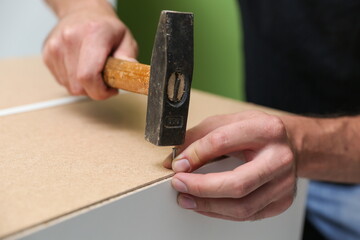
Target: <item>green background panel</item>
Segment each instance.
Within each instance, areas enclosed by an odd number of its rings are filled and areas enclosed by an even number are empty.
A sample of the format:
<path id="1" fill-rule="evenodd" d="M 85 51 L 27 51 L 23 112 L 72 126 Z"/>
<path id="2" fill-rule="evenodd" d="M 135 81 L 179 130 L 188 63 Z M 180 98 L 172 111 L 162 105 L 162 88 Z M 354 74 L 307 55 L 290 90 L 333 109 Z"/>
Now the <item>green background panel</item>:
<path id="1" fill-rule="evenodd" d="M 127 0 L 118 0 L 118 7 L 119 16 L 131 30 L 139 45 L 139 60 L 144 63 L 150 64 L 151 53 L 157 25 L 161 10 L 168 10 L 194 12 L 194 36 L 195 40 L 194 47 L 195 60 L 193 80 L 193 87 L 202 90 L 237 99 L 244 99 L 243 86 L 243 73 L 242 42 L 238 6 L 235 0 L 153 0 L 149 1 Z"/>

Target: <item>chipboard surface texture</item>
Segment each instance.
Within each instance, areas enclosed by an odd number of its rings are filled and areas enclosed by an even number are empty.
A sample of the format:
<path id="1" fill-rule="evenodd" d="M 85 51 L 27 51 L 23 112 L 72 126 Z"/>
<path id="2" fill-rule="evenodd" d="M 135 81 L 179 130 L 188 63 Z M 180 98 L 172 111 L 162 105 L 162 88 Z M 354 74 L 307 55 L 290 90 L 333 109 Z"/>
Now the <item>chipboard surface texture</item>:
<path id="1" fill-rule="evenodd" d="M 146 96 L 127 93 L 120 95 L 105 101 L 76 101 L 59 106 L 53 106 L 21 113 L 0 116 L 0 239 L 5 237 L 16 238 L 27 231 L 23 239 L 72 239 L 99 239 L 96 234 L 109 234 L 108 240 L 118 238 L 120 233 L 134 231 L 133 237 L 125 239 L 139 239 L 136 226 L 145 233 L 166 229 L 166 233 L 179 234 L 183 231 L 193 231 L 194 239 L 201 239 L 195 236 L 205 227 L 216 236 L 223 230 L 228 230 L 247 229 L 248 223 L 237 224 L 224 221 L 210 219 L 179 208 L 176 204 L 176 193 L 170 188 L 169 181 L 174 172 L 162 167 L 161 162 L 171 153 L 171 147 L 156 147 L 144 140 L 146 105 Z M 38 57 L 33 58 L 4 60 L 0 60 L 0 114 L 7 109 L 42 102 L 52 101 L 68 97 L 65 90 L 57 85 Z M 211 115 L 237 112 L 249 109 L 259 109 L 270 112 L 279 113 L 272 110 L 193 90 L 191 98 L 188 127 L 192 127 Z M 304 196 L 299 203 L 289 214 L 291 218 L 298 215 L 295 226 L 299 233 L 303 214 Z M 275 231 L 279 231 L 282 226 L 274 221 Z M 174 229 L 180 220 L 182 230 Z M 153 232 L 154 239 L 166 239 L 157 237 L 158 233 Z M 285 215 L 279 218 L 281 222 L 287 219 Z M 272 224 L 264 226 L 270 231 Z M 194 231 L 199 226 L 199 232 Z M 183 239 L 170 237 L 169 239 Z"/>

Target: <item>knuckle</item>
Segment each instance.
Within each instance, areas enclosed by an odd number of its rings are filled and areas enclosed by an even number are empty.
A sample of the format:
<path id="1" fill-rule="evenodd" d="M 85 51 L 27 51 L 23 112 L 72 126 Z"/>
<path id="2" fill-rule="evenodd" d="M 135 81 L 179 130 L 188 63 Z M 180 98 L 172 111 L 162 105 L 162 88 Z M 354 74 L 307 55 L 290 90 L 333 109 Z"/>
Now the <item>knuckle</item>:
<path id="1" fill-rule="evenodd" d="M 193 164 L 198 164 L 202 162 L 201 151 L 199 145 L 201 145 L 200 142 L 196 142 L 196 143 L 195 147 L 194 147 L 192 152 L 189 157 L 190 157 L 191 160 Z M 201 139 L 200 141 L 202 141 Z"/>
<path id="2" fill-rule="evenodd" d="M 98 21 L 90 21 L 86 23 L 85 28 L 88 33 L 93 33 L 97 32 L 102 29 L 103 23 L 102 23 Z"/>
<path id="3" fill-rule="evenodd" d="M 225 192 L 228 184 L 227 179 L 221 178 L 223 179 L 217 180 L 217 183 L 212 185 L 216 186 L 215 187 L 214 190 L 216 191 L 214 192 L 220 193 L 224 192 L 224 190 Z"/>
<path id="4" fill-rule="evenodd" d="M 264 119 L 265 120 L 265 124 L 264 125 L 265 131 L 268 137 L 273 138 L 284 138 L 282 137 L 286 136 L 286 129 L 281 119 L 275 116 L 269 116 Z"/>
<path id="5" fill-rule="evenodd" d="M 208 139 L 210 145 L 212 149 L 212 151 L 217 152 L 219 152 L 223 150 L 227 145 L 229 141 L 229 138 L 226 133 L 222 131 L 218 131 L 211 134 Z"/>
<path id="6" fill-rule="evenodd" d="M 257 178 L 257 184 L 259 184 L 267 182 L 271 178 L 271 174 L 269 174 L 271 171 L 269 167 L 265 170 L 261 171 L 257 171 L 256 176 L 257 176 L 256 180 Z"/>
<path id="7" fill-rule="evenodd" d="M 191 191 L 192 192 L 197 196 L 206 196 L 204 195 L 204 191 L 203 189 L 200 185 L 199 183 L 195 183 L 192 188 Z"/>
<path id="8" fill-rule="evenodd" d="M 284 152 L 281 157 L 281 161 L 284 167 L 288 166 L 292 166 L 294 162 L 295 158 L 294 154 L 291 149 L 287 148 Z"/>
<path id="9" fill-rule="evenodd" d="M 59 56 L 61 51 L 61 41 L 57 38 L 53 38 L 49 40 L 48 41 L 46 45 L 46 51 L 45 49 L 46 54 L 44 54 L 48 57 L 53 56 Z"/>
<path id="10" fill-rule="evenodd" d="M 233 195 L 232 197 L 236 198 L 240 198 L 245 196 L 250 190 L 250 187 L 246 184 L 240 182 L 236 182 L 236 184 L 235 182 L 232 188 L 233 190 Z"/>
<path id="11" fill-rule="evenodd" d="M 72 27 L 68 27 L 64 29 L 61 33 L 61 37 L 65 44 L 68 44 L 73 42 L 77 37 L 77 32 L 79 32 L 75 29 L 77 28 Z"/>
<path id="12" fill-rule="evenodd" d="M 81 84 L 85 84 L 91 80 L 93 76 L 94 75 L 90 73 L 92 72 L 81 70 L 83 71 L 78 71 L 76 75 L 75 81 Z"/>

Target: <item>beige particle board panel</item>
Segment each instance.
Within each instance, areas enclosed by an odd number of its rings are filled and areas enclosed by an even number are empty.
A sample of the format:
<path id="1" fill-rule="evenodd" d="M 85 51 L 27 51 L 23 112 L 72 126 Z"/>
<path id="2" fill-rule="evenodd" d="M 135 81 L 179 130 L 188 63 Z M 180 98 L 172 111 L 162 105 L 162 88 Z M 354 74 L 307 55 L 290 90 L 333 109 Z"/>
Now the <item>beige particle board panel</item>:
<path id="1" fill-rule="evenodd" d="M 173 172 L 162 167 L 161 162 L 170 152 L 170 147 L 157 147 L 145 141 L 143 136 L 145 123 L 146 97 L 126 94 L 107 101 L 99 102 L 84 102 L 43 110 L 7 116 L 0 118 L 0 193 L 0 237 L 54 218 L 116 195 L 124 193 L 166 177 L 170 176 Z"/>
<path id="2" fill-rule="evenodd" d="M 17 235 L 11 239 L 32 240 L 60 240 L 64 239 L 71 240 L 85 239 L 90 240 L 97 240 L 101 239 L 114 240 L 122 239 L 131 240 L 149 239 L 164 240 L 182 240 L 186 239 L 207 240 L 231 240 L 235 239 L 244 240 L 301 240 L 302 223 L 304 215 L 304 207 L 306 194 L 306 180 L 299 180 L 296 199 L 292 206 L 285 212 L 278 216 L 254 222 L 238 222 L 228 221 L 206 217 L 189 210 L 185 210 L 179 207 L 176 202 L 176 193 L 169 183 L 172 179 L 168 178 L 137 190 L 91 207 L 57 219 L 51 222 Z M 239 159 L 229 158 L 211 163 L 203 167 L 197 172 L 202 173 L 225 171 L 233 169 L 242 163 Z"/>
<path id="3" fill-rule="evenodd" d="M 0 117 L 0 238 L 13 235 L 76 212 L 85 211 L 95 205 L 144 187 L 172 176 L 173 172 L 162 167 L 161 162 L 171 151 L 171 147 L 156 147 L 144 140 L 145 118 L 147 98 L 143 96 L 129 93 L 120 95 L 105 101 L 85 101 L 39 110 Z M 28 58 L 15 60 L 0 61 L 0 109 L 59 98 L 67 95 L 63 88 L 57 85 L 44 67 L 40 58 Z M 189 116 L 189 127 L 194 126 L 208 116 L 219 114 L 236 112 L 251 109 L 272 110 L 193 90 L 191 96 Z M 22 85 L 20 81 L 29 81 Z"/>
<path id="4" fill-rule="evenodd" d="M 145 117 L 146 109 L 146 97 L 134 94 L 123 94 L 106 101 L 92 101 L 75 103 L 63 106 L 8 116 L 0 117 L 0 193 L 0 216 L 0 236 L 4 236 L 36 225 L 88 206 L 98 202 L 136 189 L 172 175 L 172 171 L 162 168 L 161 162 L 171 151 L 171 147 L 156 147 L 144 140 Z M 193 126 L 207 116 L 224 113 L 240 111 L 254 106 L 204 93 L 193 91 L 188 125 Z"/>
<path id="5" fill-rule="evenodd" d="M 67 91 L 58 84 L 47 69 L 42 60 L 38 55 L 37 57 L 32 57 L 8 59 L 0 60 L 0 109 L 8 108 L 38 102 L 54 99 L 62 97 L 68 96 Z"/>

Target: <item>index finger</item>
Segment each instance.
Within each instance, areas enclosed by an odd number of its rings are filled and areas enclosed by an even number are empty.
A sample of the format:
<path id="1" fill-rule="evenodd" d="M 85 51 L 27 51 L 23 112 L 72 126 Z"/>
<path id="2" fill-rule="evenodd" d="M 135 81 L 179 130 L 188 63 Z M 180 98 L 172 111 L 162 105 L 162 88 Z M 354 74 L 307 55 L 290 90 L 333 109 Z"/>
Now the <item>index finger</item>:
<path id="1" fill-rule="evenodd" d="M 199 124 L 192 128 L 186 131 L 185 142 L 183 145 L 177 147 L 177 151 L 180 153 L 190 145 L 197 140 L 202 138 L 211 132 L 220 127 L 251 117 L 256 114 L 258 114 L 261 112 L 249 111 L 244 111 L 244 112 L 228 114 L 224 115 L 216 115 L 209 117 L 204 120 Z M 165 159 L 162 165 L 167 168 L 171 168 L 172 157 L 171 155 Z"/>
<path id="2" fill-rule="evenodd" d="M 175 172 L 189 172 L 194 170 L 205 164 L 209 161 L 220 156 L 239 151 L 247 151 L 258 152 L 268 145 L 281 144 L 286 144 L 286 130 L 281 120 L 277 117 L 265 115 L 262 117 L 246 119 L 220 127 L 209 133 L 202 138 L 194 142 L 189 146 L 180 154 L 176 158 L 172 163 L 172 167 Z"/>
<path id="3" fill-rule="evenodd" d="M 293 167 L 291 163 L 291 155 L 288 149 L 282 146 L 277 146 L 273 148 L 268 148 L 258 154 L 252 161 L 245 163 L 231 171 L 216 173 L 201 174 L 189 173 L 178 173 L 173 177 L 172 184 L 174 188 L 180 192 L 187 193 L 198 197 L 217 198 L 239 198 L 247 195 L 251 192 L 280 175 L 289 170 Z"/>

